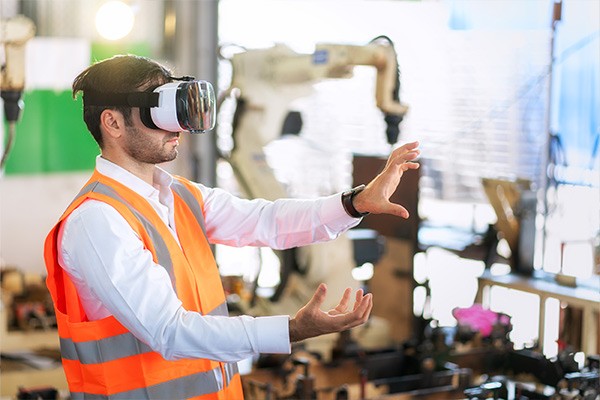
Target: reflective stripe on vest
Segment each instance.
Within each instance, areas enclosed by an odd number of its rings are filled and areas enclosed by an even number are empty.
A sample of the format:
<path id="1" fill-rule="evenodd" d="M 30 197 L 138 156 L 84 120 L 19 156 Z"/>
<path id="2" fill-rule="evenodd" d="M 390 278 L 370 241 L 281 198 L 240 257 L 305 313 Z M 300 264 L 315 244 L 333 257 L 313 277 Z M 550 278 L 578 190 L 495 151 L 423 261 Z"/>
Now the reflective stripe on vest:
<path id="1" fill-rule="evenodd" d="M 80 342 L 75 342 L 68 338 L 60 338 L 61 357 L 68 360 L 77 360 L 83 364 L 93 364 L 112 361 L 117 359 L 154 351 L 147 345 L 136 338 L 133 334 L 129 332 L 99 340 Z M 223 303 L 207 315 L 221 316 L 228 315 L 227 304 Z"/>
<path id="2" fill-rule="evenodd" d="M 114 400 L 137 399 L 141 400 L 160 399 L 184 399 L 199 396 L 206 394 L 217 392 L 223 389 L 222 376 L 221 368 L 218 367 L 210 371 L 202 372 L 190 375 L 144 388 L 127 391 L 107 396 L 95 394 L 71 392 L 71 399 L 76 400 L 102 400 L 109 399 Z M 227 382 L 228 383 L 238 371 L 237 364 L 233 363 L 227 363 L 225 367 Z"/>
<path id="3" fill-rule="evenodd" d="M 226 385 L 228 386 L 231 381 L 235 375 L 239 373 L 238 368 L 238 364 L 236 363 L 225 363 L 224 366 L 225 372 L 225 376 L 227 380 Z"/>
<path id="4" fill-rule="evenodd" d="M 176 180 L 174 180 L 171 188 L 183 199 L 186 204 L 190 209 L 194 215 L 205 236 L 206 236 L 205 221 L 204 216 L 200 207 L 194 196 L 185 185 Z"/>
<path id="5" fill-rule="evenodd" d="M 158 264 L 165 268 L 168 273 L 172 283 L 174 290 L 176 290 L 176 282 L 173 268 L 173 264 L 170 253 L 164 240 L 155 227 L 142 215 L 127 202 L 123 199 L 110 187 L 100 182 L 94 182 L 84 187 L 80 192 L 77 197 L 78 198 L 85 195 L 90 192 L 95 192 L 105 195 L 118 201 L 125 205 L 135 216 L 142 224 L 144 228 L 148 233 L 156 250 Z"/>

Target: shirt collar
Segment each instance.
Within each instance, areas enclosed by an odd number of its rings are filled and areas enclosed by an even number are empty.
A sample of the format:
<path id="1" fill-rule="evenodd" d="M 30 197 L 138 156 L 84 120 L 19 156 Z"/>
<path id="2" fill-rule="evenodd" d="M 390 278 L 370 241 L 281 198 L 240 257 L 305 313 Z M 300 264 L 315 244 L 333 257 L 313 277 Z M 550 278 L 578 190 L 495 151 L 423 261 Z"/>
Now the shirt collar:
<path id="1" fill-rule="evenodd" d="M 153 177 L 154 185 L 149 184 L 123 168 L 112 162 L 100 156 L 97 156 L 96 161 L 96 168 L 98 172 L 123 184 L 142 196 L 147 197 L 157 196 L 159 191 L 166 189 L 170 189 L 170 187 L 173 182 L 173 177 L 167 172 L 156 165 Z"/>

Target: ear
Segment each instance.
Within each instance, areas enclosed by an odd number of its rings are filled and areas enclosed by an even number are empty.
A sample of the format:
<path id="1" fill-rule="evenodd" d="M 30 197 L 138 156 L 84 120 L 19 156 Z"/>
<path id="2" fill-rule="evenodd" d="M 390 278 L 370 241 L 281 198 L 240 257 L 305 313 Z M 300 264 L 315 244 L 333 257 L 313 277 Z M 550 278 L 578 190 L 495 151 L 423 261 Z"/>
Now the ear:
<path id="1" fill-rule="evenodd" d="M 115 110 L 107 109 L 101 113 L 100 119 L 100 123 L 101 131 L 110 137 L 114 138 L 118 138 L 124 134 L 125 124 L 124 118 L 121 112 Z"/>

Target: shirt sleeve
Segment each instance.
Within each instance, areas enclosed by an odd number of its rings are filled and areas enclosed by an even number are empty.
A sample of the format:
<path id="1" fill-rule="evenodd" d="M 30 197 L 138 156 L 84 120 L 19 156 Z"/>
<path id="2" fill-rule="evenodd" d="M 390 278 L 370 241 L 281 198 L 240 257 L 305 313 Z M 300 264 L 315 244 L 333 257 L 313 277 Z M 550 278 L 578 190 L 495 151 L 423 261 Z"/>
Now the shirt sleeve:
<path id="1" fill-rule="evenodd" d="M 220 188 L 210 188 L 198 184 L 204 199 L 204 207 L 207 235 L 210 242 L 238 247 L 249 246 L 260 246 L 281 249 L 303 246 L 335 239 L 344 232 L 357 225 L 361 220 L 348 215 L 343 208 L 341 201 L 341 193 L 314 199 L 280 199 L 273 201 L 258 199 L 249 200 L 239 198 Z"/>
<path id="2" fill-rule="evenodd" d="M 89 199 L 72 213 L 63 224 L 59 233 L 60 253 L 59 262 L 72 279 L 80 295 L 84 308 L 90 319 L 98 319 L 111 314 L 137 337 L 168 360 L 183 358 L 207 358 L 227 362 L 238 361 L 260 353 L 289 353 L 291 349 L 289 339 L 289 316 L 256 317 L 244 316 L 237 317 L 203 316 L 199 313 L 185 310 L 173 289 L 167 272 L 163 267 L 153 262 L 151 253 L 143 247 L 142 242 L 125 220 L 116 210 L 107 204 Z"/>

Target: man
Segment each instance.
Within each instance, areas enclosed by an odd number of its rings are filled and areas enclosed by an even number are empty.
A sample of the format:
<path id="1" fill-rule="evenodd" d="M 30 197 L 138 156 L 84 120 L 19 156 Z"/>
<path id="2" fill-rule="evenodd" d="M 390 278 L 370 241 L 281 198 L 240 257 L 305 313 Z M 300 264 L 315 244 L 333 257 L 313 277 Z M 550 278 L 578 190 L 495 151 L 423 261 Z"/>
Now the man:
<path id="1" fill-rule="evenodd" d="M 383 172 L 362 189 L 313 200 L 284 199 L 273 201 L 239 199 L 220 189 L 210 188 L 169 174 L 155 165 L 176 159 L 181 130 L 158 128 L 162 123 L 155 114 L 166 106 L 156 104 L 154 94 L 179 79 L 161 65 L 146 58 L 128 55 L 113 57 L 90 66 L 73 81 L 73 96 L 83 91 L 85 123 L 101 149 L 93 175 L 50 233 L 45 244 L 48 285 L 55 305 L 64 368 L 72 398 L 211 399 L 239 399 L 243 397 L 236 361 L 261 353 L 290 353 L 290 342 L 357 327 L 368 319 L 372 306 L 372 296 L 357 290 L 354 303 L 350 306 L 351 289 L 346 289 L 337 307 L 328 311 L 319 310 L 326 296 L 326 285 L 319 286 L 311 300 L 293 316 L 229 317 L 218 270 L 208 243 L 242 246 L 294 247 L 333 239 L 357 224 L 365 213 L 385 213 L 407 218 L 409 213 L 400 205 L 390 203 L 389 198 L 396 189 L 404 171 L 419 167 L 413 161 L 419 154 L 416 141 L 393 151 Z M 184 99 L 194 97 L 194 101 L 180 103 L 193 108 L 203 103 L 201 83 L 187 81 Z M 189 119 L 191 130 L 199 130 L 202 121 Z"/>

